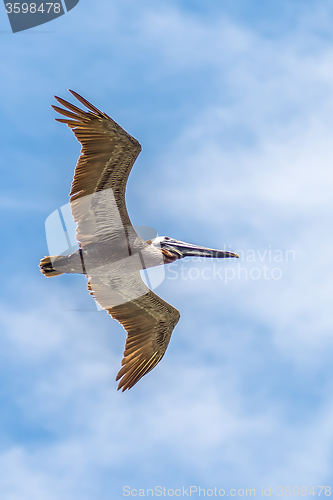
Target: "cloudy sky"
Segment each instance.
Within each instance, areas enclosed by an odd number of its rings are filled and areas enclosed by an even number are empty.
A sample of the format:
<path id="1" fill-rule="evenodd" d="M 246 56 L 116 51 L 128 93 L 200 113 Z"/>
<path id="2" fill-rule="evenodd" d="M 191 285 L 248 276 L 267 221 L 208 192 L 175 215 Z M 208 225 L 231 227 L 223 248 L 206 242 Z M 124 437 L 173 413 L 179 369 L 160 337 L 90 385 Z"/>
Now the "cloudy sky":
<path id="1" fill-rule="evenodd" d="M 123 493 L 160 486 L 178 493 L 192 486 L 192 497 L 198 497 L 195 487 L 239 496 L 252 487 L 259 497 L 269 486 L 274 499 L 285 485 L 319 496 L 320 486 L 333 486 L 333 310 L 332 306 L 333 200 L 333 1 L 297 0 L 159 0 L 101 0 L 97 2 L 81 0 L 73 10 L 48 24 L 12 35 L 4 7 L 0 9 L 1 231 L 2 236 L 1 261 L 2 276 L 0 346 L 0 495 L 2 500 L 77 500 L 123 498 Z M 166 279 L 155 291 L 182 312 L 163 361 L 130 391 L 117 393 L 115 379 L 122 356 L 125 334 L 121 326 L 104 312 L 98 312 L 81 276 L 63 276 L 47 281 L 38 270 L 39 259 L 48 254 L 45 232 L 45 218 L 66 203 L 79 147 L 68 128 L 54 121 L 53 94 L 71 99 L 68 88 L 74 89 L 111 116 L 142 143 L 143 150 L 128 180 L 127 205 L 133 224 L 151 226 L 164 235 L 207 246 L 240 251 L 240 262 L 183 261 L 166 269 Z"/>

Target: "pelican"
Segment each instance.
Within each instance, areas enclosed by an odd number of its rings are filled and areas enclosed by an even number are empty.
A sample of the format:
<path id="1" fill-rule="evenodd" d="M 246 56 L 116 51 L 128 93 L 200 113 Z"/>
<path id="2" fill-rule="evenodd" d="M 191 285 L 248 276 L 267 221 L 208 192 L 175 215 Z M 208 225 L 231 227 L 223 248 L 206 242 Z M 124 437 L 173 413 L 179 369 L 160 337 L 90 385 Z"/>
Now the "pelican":
<path id="1" fill-rule="evenodd" d="M 47 256 L 42 259 L 39 265 L 43 274 L 48 278 L 67 273 L 85 274 L 88 279 L 87 288 L 98 304 L 123 326 L 127 333 L 121 370 L 117 373 L 118 389 L 126 390 L 131 388 L 160 362 L 166 351 L 172 333 L 180 317 L 179 311 L 163 300 L 146 286 L 141 278 L 140 271 L 155 266 L 167 264 L 188 256 L 197 256 L 213 258 L 239 258 L 238 254 L 228 251 L 216 250 L 186 243 L 166 236 L 145 241 L 137 233 L 131 223 L 125 204 L 125 190 L 128 177 L 134 163 L 141 150 L 141 145 L 111 118 L 74 91 L 69 91 L 88 111 L 82 109 L 55 95 L 55 99 L 64 107 L 52 106 L 54 110 L 64 117 L 55 119 L 69 126 L 82 147 L 79 159 L 76 166 L 69 196 L 72 216 L 76 224 L 76 239 L 80 247 L 69 255 Z"/>

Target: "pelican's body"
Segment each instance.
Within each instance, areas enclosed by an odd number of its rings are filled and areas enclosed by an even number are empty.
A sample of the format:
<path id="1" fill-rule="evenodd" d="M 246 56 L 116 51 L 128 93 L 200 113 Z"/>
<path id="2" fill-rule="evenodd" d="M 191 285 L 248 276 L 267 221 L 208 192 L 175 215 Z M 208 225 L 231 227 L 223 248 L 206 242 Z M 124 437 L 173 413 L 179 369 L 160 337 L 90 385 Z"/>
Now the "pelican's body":
<path id="1" fill-rule="evenodd" d="M 80 249 L 68 256 L 53 256 L 42 259 L 40 265 L 42 273 L 48 277 L 69 273 L 85 274 L 88 278 L 88 289 L 95 299 L 111 316 L 122 324 L 127 332 L 127 336 L 122 367 L 117 376 L 119 381 L 118 389 L 129 389 L 161 360 L 167 348 L 172 332 L 180 317 L 179 311 L 152 292 L 143 282 L 139 273 L 143 269 L 170 263 L 187 256 L 213 257 L 217 258 L 238 257 L 235 253 L 191 245 L 168 237 L 160 237 L 146 241 L 137 234 L 130 221 L 125 204 L 125 191 L 128 175 L 141 149 L 140 144 L 107 115 L 99 110 L 75 92 L 70 92 L 90 110 L 84 111 L 60 98 L 55 97 L 66 109 L 53 106 L 55 110 L 67 118 L 57 120 L 68 125 L 82 145 L 81 155 L 76 166 L 70 194 L 71 211 L 77 225 L 76 236 Z"/>

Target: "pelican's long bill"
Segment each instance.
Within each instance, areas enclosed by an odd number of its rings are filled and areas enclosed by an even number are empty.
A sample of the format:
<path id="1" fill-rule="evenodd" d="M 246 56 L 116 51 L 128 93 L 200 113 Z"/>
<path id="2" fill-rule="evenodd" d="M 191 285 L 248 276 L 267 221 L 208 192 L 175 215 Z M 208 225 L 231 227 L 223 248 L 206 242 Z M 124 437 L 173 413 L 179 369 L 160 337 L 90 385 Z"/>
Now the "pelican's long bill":
<path id="1" fill-rule="evenodd" d="M 203 257 L 210 258 L 239 258 L 239 254 L 229 251 L 214 249 L 209 248 L 183 242 L 172 238 L 166 237 L 158 237 L 151 241 L 153 246 L 159 246 L 163 250 L 170 252 L 177 258 L 183 258 L 189 256 Z"/>

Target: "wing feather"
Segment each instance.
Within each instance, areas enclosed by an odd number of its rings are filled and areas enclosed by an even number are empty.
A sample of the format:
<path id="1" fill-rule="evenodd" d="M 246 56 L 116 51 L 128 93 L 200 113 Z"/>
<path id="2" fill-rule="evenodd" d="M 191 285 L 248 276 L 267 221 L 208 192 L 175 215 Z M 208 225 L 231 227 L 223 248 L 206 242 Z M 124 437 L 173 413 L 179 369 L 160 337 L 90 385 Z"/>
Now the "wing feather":
<path id="1" fill-rule="evenodd" d="M 123 391 L 132 387 L 147 373 L 157 365 L 164 355 L 170 340 L 172 332 L 179 320 L 180 315 L 179 311 L 159 297 L 154 292 L 150 291 L 147 294 L 131 301 L 112 308 L 108 309 L 109 314 L 123 325 L 127 332 L 124 355 L 122 362 L 122 367 L 117 376 L 116 380 L 120 380 L 118 389 L 122 388 Z"/>
<path id="2" fill-rule="evenodd" d="M 83 110 L 59 97 L 54 97 L 63 108 L 53 106 L 54 111 L 65 117 L 56 120 L 69 126 L 82 146 L 81 153 L 76 166 L 70 193 L 71 210 L 77 226 L 77 239 L 84 250 L 95 241 L 117 241 L 118 248 L 122 248 L 120 244 L 122 240 L 118 233 L 124 232 L 127 246 L 133 240 L 138 246 L 140 242 L 131 224 L 125 205 L 125 188 L 130 171 L 141 149 L 139 142 L 131 136 L 112 119 L 74 91 L 70 91 L 75 98 L 89 110 Z M 141 378 L 155 367 L 165 354 L 173 330 L 179 320 L 179 311 L 163 300 L 145 286 L 138 271 L 131 273 L 128 267 L 124 268 L 117 264 L 107 275 L 91 275 L 86 267 L 89 276 L 88 289 L 100 305 L 115 319 L 122 324 L 127 333 L 122 366 L 116 378 L 119 382 L 118 389 L 126 390 L 134 386 Z M 140 238 L 142 244 L 147 244 Z"/>
<path id="3" fill-rule="evenodd" d="M 81 202 L 83 197 L 108 189 L 112 189 L 115 200 L 117 210 L 124 228 L 131 226 L 125 203 L 125 192 L 127 180 L 132 167 L 141 149 L 141 145 L 111 118 L 74 91 L 70 91 L 78 101 L 90 111 L 85 111 L 61 98 L 55 96 L 56 100 L 66 109 L 56 106 L 52 106 L 57 112 L 67 118 L 57 118 L 56 120 L 69 126 L 82 146 L 81 153 L 76 166 L 70 193 L 70 200 L 73 217 L 77 225 L 77 239 L 81 244 L 95 236 L 88 229 L 86 204 Z M 91 220 L 100 222 L 99 213 L 90 215 Z M 101 207 L 95 207 L 95 211 L 101 212 Z M 107 221 L 107 214 L 103 214 L 103 218 Z"/>
<path id="4" fill-rule="evenodd" d="M 139 272 L 131 279 L 134 285 L 137 281 L 141 295 L 130 301 L 126 301 L 127 285 L 123 285 L 124 293 L 124 303 L 111 307 L 107 306 L 109 287 L 113 285 L 113 278 L 99 277 L 93 276 L 89 278 L 88 289 L 100 305 L 115 319 L 123 326 L 127 333 L 123 358 L 121 363 L 122 367 L 118 373 L 116 379 L 119 383 L 118 388 L 123 391 L 132 387 L 146 374 L 154 368 L 164 356 L 170 340 L 172 332 L 179 320 L 180 314 L 178 310 L 166 302 L 145 286 L 142 281 Z M 121 293 L 119 288 L 117 293 Z"/>

